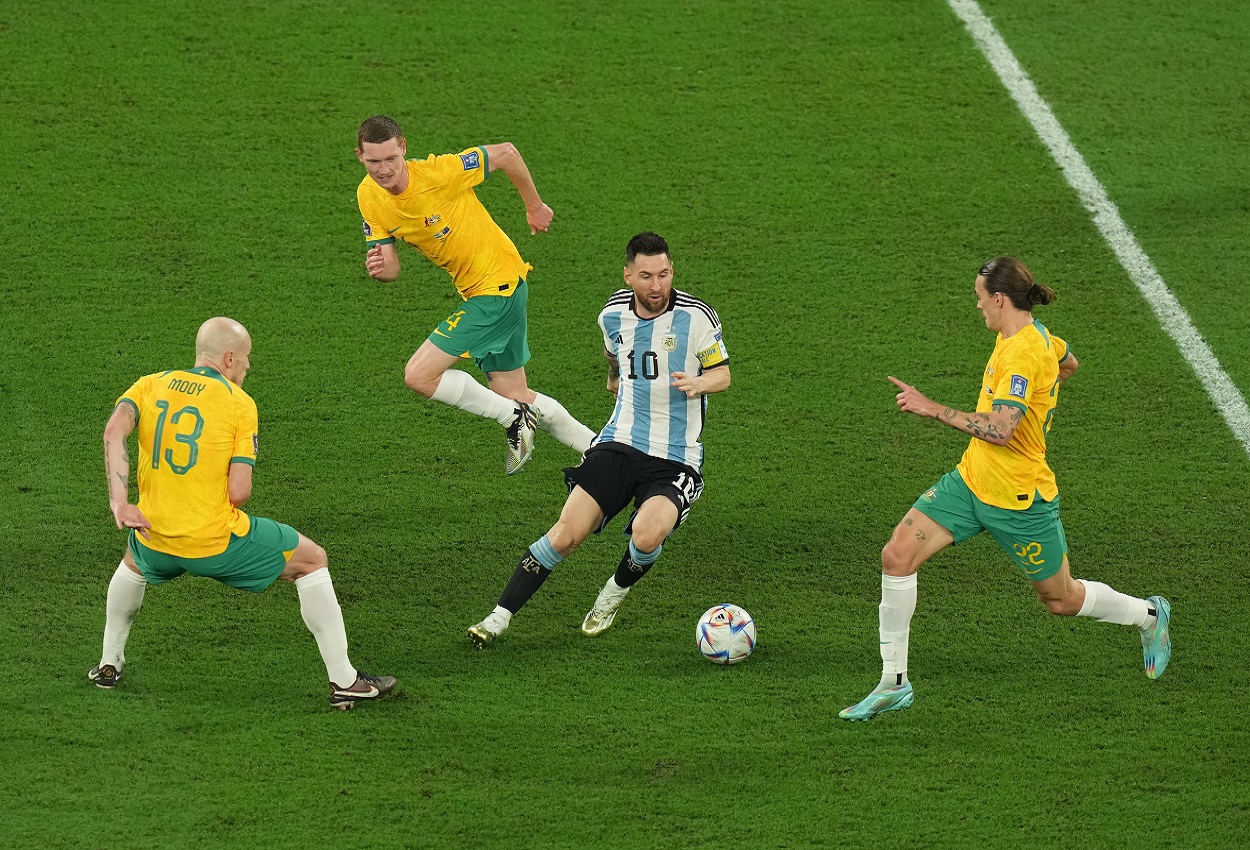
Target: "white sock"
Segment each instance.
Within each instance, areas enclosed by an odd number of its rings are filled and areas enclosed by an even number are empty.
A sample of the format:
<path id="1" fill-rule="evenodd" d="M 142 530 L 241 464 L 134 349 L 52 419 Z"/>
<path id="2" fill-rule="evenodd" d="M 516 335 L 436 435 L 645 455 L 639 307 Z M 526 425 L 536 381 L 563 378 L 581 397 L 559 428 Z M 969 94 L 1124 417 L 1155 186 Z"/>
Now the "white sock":
<path id="1" fill-rule="evenodd" d="M 584 453 L 589 447 L 596 433 L 570 415 L 557 400 L 537 392 L 531 406 L 537 417 L 538 427 L 550 434 L 559 441 L 580 453 Z"/>
<path id="2" fill-rule="evenodd" d="M 489 628 L 497 634 L 508 628 L 513 612 L 501 606 L 497 605 L 486 619 Z"/>
<path id="3" fill-rule="evenodd" d="M 142 576 L 132 571 L 123 561 L 119 565 L 109 584 L 106 605 L 106 620 L 100 665 L 112 664 L 120 671 L 124 665 L 124 650 L 134 618 L 141 606 L 147 582 Z"/>
<path id="4" fill-rule="evenodd" d="M 1098 621 L 1126 625 L 1134 625 L 1141 629 L 1152 621 L 1148 604 L 1145 600 L 1120 593 L 1104 583 L 1077 579 L 1085 588 L 1085 600 L 1077 616 L 1092 617 Z"/>
<path id="5" fill-rule="evenodd" d="M 320 569 L 294 581 L 299 596 L 302 615 L 305 623 L 317 642 L 330 682 L 341 687 L 350 687 L 357 679 L 357 670 L 348 659 L 347 648 L 348 644 L 341 611 L 328 569 Z"/>
<path id="6" fill-rule="evenodd" d="M 882 660 L 882 685 L 897 685 L 907 682 L 907 671 L 910 621 L 915 611 L 917 598 L 917 574 L 906 576 L 893 576 L 882 573 L 882 601 L 879 607 L 880 652 Z"/>
<path id="7" fill-rule="evenodd" d="M 456 369 L 448 369 L 441 376 L 439 384 L 431 398 L 449 405 L 483 417 L 493 419 L 506 427 L 511 424 L 516 415 L 517 403 L 513 400 L 498 394 L 479 383 L 466 373 Z"/>

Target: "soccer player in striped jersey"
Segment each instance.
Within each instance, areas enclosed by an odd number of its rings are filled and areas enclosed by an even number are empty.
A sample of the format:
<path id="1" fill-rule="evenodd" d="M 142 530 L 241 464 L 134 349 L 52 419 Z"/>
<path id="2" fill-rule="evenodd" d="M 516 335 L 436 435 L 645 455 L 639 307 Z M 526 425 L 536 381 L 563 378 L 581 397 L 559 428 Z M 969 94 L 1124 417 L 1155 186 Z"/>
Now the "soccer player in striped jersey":
<path id="1" fill-rule="evenodd" d="M 900 410 L 937 420 L 972 437 L 960 463 L 915 501 L 882 551 L 882 599 L 879 609 L 879 635 L 883 672 L 878 686 L 864 699 L 840 712 L 840 718 L 856 721 L 912 706 L 915 697 L 907 674 L 910 621 L 916 607 L 918 568 L 940 551 L 985 531 L 1008 553 L 1051 613 L 1133 626 L 1139 629 L 1146 675 L 1153 680 L 1163 674 L 1171 655 L 1169 601 L 1158 595 L 1145 600 L 1120 593 L 1104 583 L 1072 578 L 1055 477 L 1046 460 L 1046 437 L 1052 424 L 1059 388 L 1079 367 L 1067 344 L 1032 317 L 1033 306 L 1049 304 L 1056 296 L 1052 289 L 1036 284 L 1028 267 L 1013 257 L 999 257 L 980 267 L 973 287 L 988 330 L 997 331 L 996 345 L 984 373 L 975 412 L 961 412 L 932 401 L 911 386 L 892 377 Z"/>
<path id="2" fill-rule="evenodd" d="M 511 475 L 521 470 L 533 451 L 534 428 L 542 429 L 580 454 L 588 447 L 595 433 L 570 415 L 557 400 L 529 389 L 524 367 L 530 358 L 527 331 L 528 272 L 532 269 L 478 199 L 473 189 L 498 170 L 506 174 L 523 198 L 532 235 L 548 229 L 554 212 L 541 200 L 525 162 L 511 143 L 478 146 L 453 154 L 406 160 L 406 142 L 397 123 L 383 115 L 364 120 L 358 131 L 357 156 L 368 172 L 356 190 L 367 248 L 366 271 L 376 280 L 394 281 L 401 272 L 396 240 L 404 241 L 449 273 L 463 303 L 435 328 L 406 363 L 405 384 L 420 395 L 501 423 L 506 429 L 505 472 Z M 487 378 L 488 387 L 452 366 L 461 358 L 472 358 Z"/>
<path id="3" fill-rule="evenodd" d="M 729 359 L 717 313 L 702 300 L 673 288 L 673 266 L 667 242 L 655 233 L 645 232 L 634 236 L 627 245 L 624 278 L 627 287 L 612 294 L 598 318 L 609 366 L 608 389 L 617 396 L 612 416 L 593 442 L 579 466 L 564 470 L 570 493 L 557 523 L 525 551 L 492 613 L 468 630 L 469 639 L 479 648 L 485 647 L 509 626 L 512 616 L 531 598 L 555 568 L 591 534 L 599 532 L 633 500 L 634 510 L 624 530 L 631 538 L 614 574 L 608 579 L 582 624 L 584 634 L 600 635 L 611 627 L 620 605 L 632 586 L 654 565 L 668 536 L 680 525 L 703 490 L 701 436 L 709 394 L 724 392 L 730 385 Z"/>
<path id="4" fill-rule="evenodd" d="M 196 334 L 194 367 L 151 374 L 139 379 L 119 398 L 103 434 L 110 506 L 118 528 L 129 530 L 128 548 L 108 587 L 102 659 L 87 675 L 100 688 L 113 689 L 123 678 L 127 638 L 148 584 L 159 584 L 188 573 L 212 578 L 234 588 L 259 593 L 279 578 L 294 582 L 305 624 L 314 635 L 329 677 L 329 704 L 342 710 L 389 693 L 397 685 L 394 677 L 374 677 L 360 672 L 349 662 L 343 618 L 327 566 L 325 549 L 287 525 L 243 512 L 240 507 L 250 496 L 258 442 L 257 405 L 241 387 L 250 368 L 251 338 L 242 324 L 219 316 L 204 323 Z M 130 458 L 127 446 L 129 434 L 138 430 L 138 505 L 129 501 Z"/>

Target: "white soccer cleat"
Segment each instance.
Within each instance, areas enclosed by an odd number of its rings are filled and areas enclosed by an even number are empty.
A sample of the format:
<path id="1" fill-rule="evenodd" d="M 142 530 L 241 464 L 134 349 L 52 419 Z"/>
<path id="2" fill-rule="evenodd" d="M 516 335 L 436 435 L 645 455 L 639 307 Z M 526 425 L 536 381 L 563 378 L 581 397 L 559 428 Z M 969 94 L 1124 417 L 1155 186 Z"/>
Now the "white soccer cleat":
<path id="1" fill-rule="evenodd" d="M 581 629 L 587 635 L 596 636 L 606 631 L 612 626 L 617 612 L 622 601 L 629 592 L 629 588 L 617 590 L 612 587 L 612 581 L 608 582 L 598 596 L 591 611 L 585 616 Z"/>
<path id="2" fill-rule="evenodd" d="M 527 404 L 518 402 L 516 415 L 513 421 L 507 428 L 506 434 L 507 448 L 505 460 L 505 471 L 508 476 L 520 472 L 529 460 L 533 453 L 537 421 L 534 412 Z"/>
<path id="3" fill-rule="evenodd" d="M 498 637 L 509 626 L 497 615 L 493 613 L 482 621 L 468 628 L 467 635 L 476 649 L 484 649 Z"/>

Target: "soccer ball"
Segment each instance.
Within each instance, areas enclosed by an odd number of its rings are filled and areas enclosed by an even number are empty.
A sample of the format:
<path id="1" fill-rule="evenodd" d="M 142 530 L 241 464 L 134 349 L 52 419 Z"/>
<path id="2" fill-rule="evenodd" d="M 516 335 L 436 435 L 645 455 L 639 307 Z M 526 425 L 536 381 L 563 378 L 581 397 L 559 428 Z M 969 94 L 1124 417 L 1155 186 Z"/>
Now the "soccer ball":
<path id="1" fill-rule="evenodd" d="M 699 619 L 696 630 L 697 645 L 701 654 L 710 661 L 723 665 L 731 665 L 742 661 L 752 653 L 756 642 L 756 628 L 752 617 L 742 608 L 733 604 L 723 603 L 708 609 Z"/>

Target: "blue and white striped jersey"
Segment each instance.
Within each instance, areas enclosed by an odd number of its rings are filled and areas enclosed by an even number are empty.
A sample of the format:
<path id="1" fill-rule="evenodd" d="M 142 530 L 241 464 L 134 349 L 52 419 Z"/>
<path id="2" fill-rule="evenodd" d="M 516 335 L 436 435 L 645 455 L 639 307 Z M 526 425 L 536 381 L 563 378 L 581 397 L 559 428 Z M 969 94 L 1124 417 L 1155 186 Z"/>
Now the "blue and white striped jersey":
<path id="1" fill-rule="evenodd" d="M 674 288 L 667 311 L 653 319 L 641 319 L 633 309 L 633 292 L 627 288 L 614 292 L 598 317 L 607 353 L 615 356 L 620 367 L 621 379 L 616 404 L 610 419 L 591 445 L 610 441 L 629 445 L 649 455 L 682 463 L 699 471 L 704 457 L 700 440 L 707 403 L 706 395 L 691 399 L 671 385 L 671 373 L 677 371 L 697 375 L 710 368 L 728 364 L 729 357 L 723 341 L 719 317 L 708 304 Z"/>

